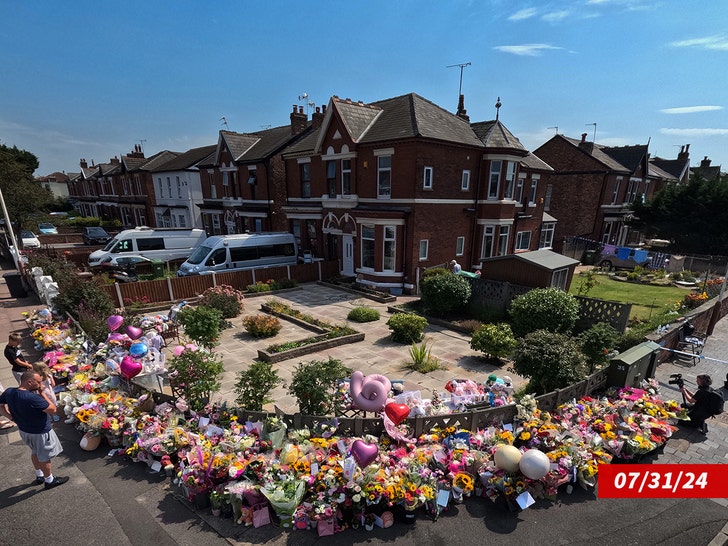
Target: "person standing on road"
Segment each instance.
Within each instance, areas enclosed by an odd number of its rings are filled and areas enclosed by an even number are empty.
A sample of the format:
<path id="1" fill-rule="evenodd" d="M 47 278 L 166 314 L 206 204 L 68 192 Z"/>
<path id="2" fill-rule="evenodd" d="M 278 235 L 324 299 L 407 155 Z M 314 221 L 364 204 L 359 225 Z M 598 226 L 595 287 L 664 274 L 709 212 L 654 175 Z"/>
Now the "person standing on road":
<path id="1" fill-rule="evenodd" d="M 11 333 L 8 339 L 8 343 L 4 350 L 4 354 L 6 358 L 12 366 L 12 372 L 18 383 L 19 386 L 21 382 L 21 377 L 25 372 L 33 369 L 33 367 L 25 358 L 19 346 L 22 339 L 21 333 Z"/>
<path id="2" fill-rule="evenodd" d="M 56 413 L 56 406 L 45 394 L 42 387 L 43 376 L 31 369 L 22 374 L 20 386 L 16 388 L 9 388 L 0 395 L 0 414 L 14 420 L 18 427 L 20 436 L 24 442 L 31 450 L 31 459 L 36 472 L 35 485 L 44 484 L 45 489 L 50 489 L 68 482 L 68 477 L 53 476 L 52 471 L 51 458 L 56 456 L 62 452 L 63 448 L 55 432 L 52 428 L 50 417 Z"/>

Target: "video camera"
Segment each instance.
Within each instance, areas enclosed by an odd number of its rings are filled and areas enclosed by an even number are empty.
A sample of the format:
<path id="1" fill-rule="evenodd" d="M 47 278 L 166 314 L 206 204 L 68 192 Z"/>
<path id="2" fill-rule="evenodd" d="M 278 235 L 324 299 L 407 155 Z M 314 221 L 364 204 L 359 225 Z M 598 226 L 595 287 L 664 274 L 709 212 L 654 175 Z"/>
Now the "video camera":
<path id="1" fill-rule="evenodd" d="M 674 374 L 671 374 L 669 379 L 668 384 L 673 385 L 677 385 L 678 388 L 681 389 L 684 387 L 685 383 L 684 379 L 682 378 L 682 374 L 678 373 Z"/>

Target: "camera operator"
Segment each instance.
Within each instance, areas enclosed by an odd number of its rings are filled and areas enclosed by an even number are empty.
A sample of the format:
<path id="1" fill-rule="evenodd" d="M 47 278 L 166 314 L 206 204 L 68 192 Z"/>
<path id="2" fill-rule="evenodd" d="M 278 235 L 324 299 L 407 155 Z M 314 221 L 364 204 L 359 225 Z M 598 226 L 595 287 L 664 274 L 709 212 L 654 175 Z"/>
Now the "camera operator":
<path id="1" fill-rule="evenodd" d="M 705 374 L 701 374 L 696 377 L 698 388 L 694 393 L 687 389 L 683 384 L 680 389 L 685 401 L 682 406 L 688 409 L 688 414 L 690 418 L 690 422 L 684 424 L 696 428 L 700 428 L 703 432 L 707 432 L 707 425 L 704 421 L 712 415 L 710 400 L 710 393 L 712 382 L 711 376 Z"/>

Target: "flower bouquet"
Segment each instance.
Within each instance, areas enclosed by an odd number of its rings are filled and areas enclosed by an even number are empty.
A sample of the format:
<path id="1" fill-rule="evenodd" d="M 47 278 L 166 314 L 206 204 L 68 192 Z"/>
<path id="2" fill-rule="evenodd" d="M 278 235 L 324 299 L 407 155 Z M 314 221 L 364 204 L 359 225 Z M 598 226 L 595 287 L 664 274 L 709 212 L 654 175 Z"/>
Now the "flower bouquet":
<path id="1" fill-rule="evenodd" d="M 287 478 L 277 481 L 261 488 L 261 492 L 265 495 L 276 514 L 281 519 L 281 527 L 291 527 L 293 518 L 296 507 L 300 504 L 305 492 L 305 483 L 291 476 Z"/>

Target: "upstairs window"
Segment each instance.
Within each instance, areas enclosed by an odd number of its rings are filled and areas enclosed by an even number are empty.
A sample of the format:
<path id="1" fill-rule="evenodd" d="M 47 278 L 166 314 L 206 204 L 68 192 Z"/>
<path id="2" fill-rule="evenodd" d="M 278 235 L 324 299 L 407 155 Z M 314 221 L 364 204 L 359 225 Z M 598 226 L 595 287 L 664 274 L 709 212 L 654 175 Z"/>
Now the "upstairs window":
<path id="1" fill-rule="evenodd" d="M 465 253 L 464 252 L 465 237 L 462 236 L 457 238 L 456 243 L 456 250 L 455 255 L 457 256 L 461 256 Z"/>
<path id="2" fill-rule="evenodd" d="M 426 166 L 424 167 L 423 184 L 423 189 L 432 189 L 433 185 L 433 167 Z"/>
<path id="3" fill-rule="evenodd" d="M 531 183 L 531 188 L 529 198 L 529 205 L 531 206 L 535 206 L 538 186 L 538 180 L 532 180 Z"/>
<path id="4" fill-rule="evenodd" d="M 378 198 L 383 199 L 389 199 L 391 196 L 391 155 L 386 155 L 377 157 L 378 163 Z"/>
<path id="5" fill-rule="evenodd" d="M 331 198 L 336 198 L 337 193 L 336 190 L 336 161 L 326 161 L 327 179 L 327 186 L 328 196 Z"/>
<path id="6" fill-rule="evenodd" d="M 522 203 L 523 199 L 523 190 L 525 182 L 525 178 L 518 178 L 516 185 L 516 188 L 514 198 L 517 203 Z"/>
<path id="7" fill-rule="evenodd" d="M 470 170 L 463 170 L 461 180 L 461 190 L 466 191 L 468 191 L 470 187 L 470 177 L 471 173 Z"/>
<path id="8" fill-rule="evenodd" d="M 351 159 L 344 159 L 341 161 L 342 177 L 342 195 L 351 195 Z"/>
<path id="9" fill-rule="evenodd" d="M 310 164 L 311 163 L 301 163 L 300 166 L 301 192 L 301 196 L 304 198 L 310 198 L 311 196 Z"/>
<path id="10" fill-rule="evenodd" d="M 615 184 L 611 202 L 612 205 L 617 204 L 621 182 L 622 182 L 622 178 L 618 177 L 615 182 Z"/>
<path id="11" fill-rule="evenodd" d="M 501 169 L 502 162 L 500 160 L 496 160 L 491 162 L 490 174 L 489 180 L 488 193 L 488 199 L 493 200 L 497 200 L 499 197 L 499 189 Z"/>
<path id="12" fill-rule="evenodd" d="M 504 199 L 512 200 L 514 196 L 515 174 L 515 169 L 516 167 L 515 162 L 507 162 L 506 175 L 505 180 Z"/>

